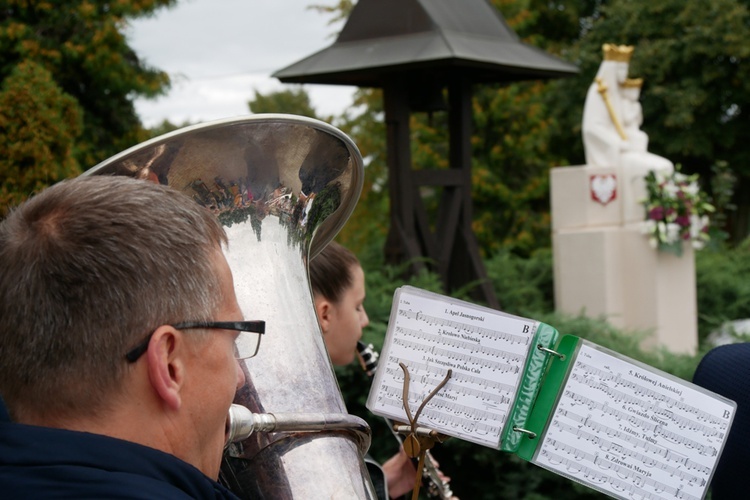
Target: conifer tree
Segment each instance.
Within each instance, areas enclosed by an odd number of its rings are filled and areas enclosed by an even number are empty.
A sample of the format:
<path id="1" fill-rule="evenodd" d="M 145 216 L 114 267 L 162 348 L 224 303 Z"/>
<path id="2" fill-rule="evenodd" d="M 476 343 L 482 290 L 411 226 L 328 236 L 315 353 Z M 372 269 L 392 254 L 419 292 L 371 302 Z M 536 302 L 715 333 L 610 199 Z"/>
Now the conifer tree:
<path id="1" fill-rule="evenodd" d="M 13 150 L 14 154 L 2 159 L 3 202 L 21 200 L 30 193 L 23 189 L 38 189 L 68 174 L 85 169 L 147 138 L 132 101 L 139 96 L 153 97 L 168 90 L 169 80 L 167 74 L 145 64 L 128 44 L 125 34 L 128 20 L 152 14 L 159 8 L 173 5 L 176 0 L 125 0 L 121 1 L 81 0 L 60 1 L 46 0 L 6 0 L 0 7 L 0 80 L 4 90 L 2 142 L 4 148 Z M 56 158 L 65 158 L 56 175 L 25 172 L 30 168 L 45 171 L 49 166 L 35 165 L 26 153 L 37 149 L 45 143 Z M 25 79 L 42 86 L 43 95 L 24 94 L 18 82 Z M 70 123 L 65 127 L 53 125 L 57 121 Z M 45 124 L 36 130 L 32 124 Z"/>

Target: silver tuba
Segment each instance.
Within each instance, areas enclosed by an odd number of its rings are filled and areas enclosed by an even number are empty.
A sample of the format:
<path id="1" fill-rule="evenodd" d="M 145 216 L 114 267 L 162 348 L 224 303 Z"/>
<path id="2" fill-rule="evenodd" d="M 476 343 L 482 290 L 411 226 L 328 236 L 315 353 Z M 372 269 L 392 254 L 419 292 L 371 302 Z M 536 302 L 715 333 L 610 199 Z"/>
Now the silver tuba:
<path id="1" fill-rule="evenodd" d="M 363 161 L 355 144 L 336 128 L 316 120 L 290 115 L 255 115 L 187 127 L 137 145 L 93 167 L 87 174 L 126 175 L 169 185 L 185 193 L 215 213 L 228 233 L 229 245 L 225 255 L 233 273 L 239 305 L 248 318 L 266 320 L 266 330 L 258 356 L 242 362 L 247 382 L 238 392 L 228 420 L 228 443 L 220 477 L 238 496 L 256 499 L 367 499 L 376 497 L 362 458 L 370 443 L 369 426 L 362 420 L 347 413 L 322 336 L 313 305 L 307 263 L 336 235 L 353 211 L 363 184 Z"/>

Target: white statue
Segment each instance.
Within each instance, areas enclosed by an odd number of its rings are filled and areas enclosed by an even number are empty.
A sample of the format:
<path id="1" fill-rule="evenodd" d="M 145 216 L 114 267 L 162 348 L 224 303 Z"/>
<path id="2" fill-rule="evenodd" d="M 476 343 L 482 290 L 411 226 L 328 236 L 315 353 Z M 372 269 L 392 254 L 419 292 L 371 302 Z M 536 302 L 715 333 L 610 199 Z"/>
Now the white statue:
<path id="1" fill-rule="evenodd" d="M 649 170 L 672 170 L 673 166 L 670 161 L 647 151 L 648 135 L 640 129 L 643 118 L 639 99 L 642 79 L 628 79 L 629 62 L 633 52 L 633 46 L 603 44 L 604 57 L 594 81 L 588 91 L 584 105 L 582 126 L 584 147 L 587 165 L 603 167 L 620 167 L 625 168 L 640 167 L 644 175 Z"/>
<path id="2" fill-rule="evenodd" d="M 635 79 L 628 78 L 621 84 L 622 110 L 622 120 L 623 130 L 626 137 L 623 149 L 626 151 L 638 151 L 643 152 L 647 151 L 648 143 L 648 137 L 646 133 L 640 130 L 643 120 L 642 108 L 639 99 L 643 80 L 639 78 Z"/>
<path id="3" fill-rule="evenodd" d="M 639 100 L 643 79 L 628 79 L 623 82 L 620 88 L 622 98 L 623 128 L 626 137 L 622 146 L 620 161 L 620 165 L 629 168 L 637 167 L 641 170 L 655 170 L 667 173 L 674 171 L 672 162 L 665 158 L 648 152 L 648 135 L 640 129 L 643 121 L 642 107 Z"/>

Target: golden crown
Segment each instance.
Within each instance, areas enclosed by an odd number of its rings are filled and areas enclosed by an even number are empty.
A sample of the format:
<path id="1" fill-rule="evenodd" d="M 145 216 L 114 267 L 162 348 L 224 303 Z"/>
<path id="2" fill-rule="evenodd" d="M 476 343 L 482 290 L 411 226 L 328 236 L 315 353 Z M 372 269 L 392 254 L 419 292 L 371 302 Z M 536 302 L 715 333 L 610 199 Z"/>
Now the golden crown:
<path id="1" fill-rule="evenodd" d="M 629 62 L 632 56 L 634 46 L 608 44 L 604 44 L 602 47 L 605 61 Z"/>

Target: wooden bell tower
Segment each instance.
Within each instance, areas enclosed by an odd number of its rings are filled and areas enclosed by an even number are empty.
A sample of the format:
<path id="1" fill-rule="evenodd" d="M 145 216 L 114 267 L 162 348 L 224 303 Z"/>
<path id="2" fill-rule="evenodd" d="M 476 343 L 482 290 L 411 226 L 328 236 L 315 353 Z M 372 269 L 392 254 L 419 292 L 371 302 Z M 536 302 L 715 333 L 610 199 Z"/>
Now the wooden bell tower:
<path id="1" fill-rule="evenodd" d="M 575 66 L 521 42 L 496 9 L 485 0 L 359 0 L 334 44 L 273 74 L 282 82 L 328 84 L 382 88 L 384 98 L 391 211 L 389 233 L 385 250 L 389 262 L 412 261 L 415 269 L 431 264 L 441 277 L 447 292 L 473 282 L 479 282 L 475 297 L 498 309 L 499 303 L 482 262 L 476 238 L 472 230 L 471 170 L 472 86 L 476 84 L 562 77 L 578 73 Z M 449 168 L 444 170 L 413 169 L 410 151 L 410 114 L 422 110 L 424 103 L 446 91 L 449 128 Z M 443 189 L 437 214 L 428 214 L 419 190 L 426 185 Z"/>

